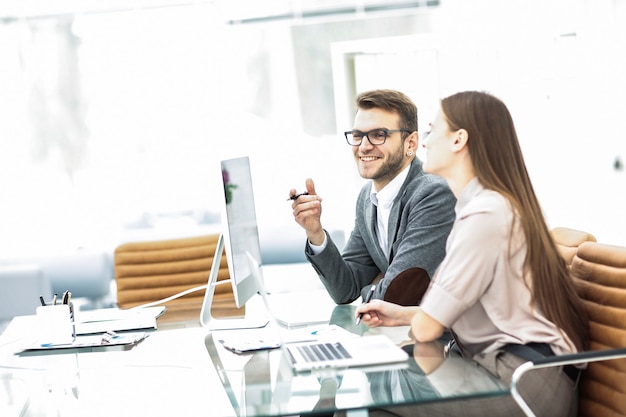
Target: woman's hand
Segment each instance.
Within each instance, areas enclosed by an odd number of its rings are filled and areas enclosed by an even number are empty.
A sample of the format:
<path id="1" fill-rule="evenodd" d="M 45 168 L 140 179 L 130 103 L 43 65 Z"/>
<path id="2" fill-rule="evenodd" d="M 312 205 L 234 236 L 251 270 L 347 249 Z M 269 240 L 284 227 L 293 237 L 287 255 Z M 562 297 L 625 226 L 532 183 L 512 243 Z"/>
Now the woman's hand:
<path id="1" fill-rule="evenodd" d="M 409 325 L 413 316 L 419 309 L 419 307 L 407 307 L 377 299 L 375 299 L 358 307 L 357 306 L 355 318 L 362 314 L 361 322 L 371 327 L 386 326 L 396 326 Z"/>

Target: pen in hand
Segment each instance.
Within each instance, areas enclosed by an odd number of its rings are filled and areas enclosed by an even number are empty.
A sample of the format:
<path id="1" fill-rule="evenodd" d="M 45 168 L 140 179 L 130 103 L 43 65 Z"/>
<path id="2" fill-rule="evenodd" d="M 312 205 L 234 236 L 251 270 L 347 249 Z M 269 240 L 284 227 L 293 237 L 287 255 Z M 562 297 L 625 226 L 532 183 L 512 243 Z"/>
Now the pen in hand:
<path id="1" fill-rule="evenodd" d="M 376 285 L 372 285 L 370 288 L 370 291 L 367 293 L 365 298 L 363 304 L 366 304 L 370 302 L 376 287 Z M 355 322 L 356 325 L 359 325 L 363 315 L 363 313 L 360 313 Z"/>
<path id="2" fill-rule="evenodd" d="M 302 192 L 304 193 L 296 194 L 295 194 L 291 196 L 287 199 L 287 201 L 292 200 L 296 200 L 301 196 L 305 195 L 309 195 L 309 193 L 307 192 Z"/>

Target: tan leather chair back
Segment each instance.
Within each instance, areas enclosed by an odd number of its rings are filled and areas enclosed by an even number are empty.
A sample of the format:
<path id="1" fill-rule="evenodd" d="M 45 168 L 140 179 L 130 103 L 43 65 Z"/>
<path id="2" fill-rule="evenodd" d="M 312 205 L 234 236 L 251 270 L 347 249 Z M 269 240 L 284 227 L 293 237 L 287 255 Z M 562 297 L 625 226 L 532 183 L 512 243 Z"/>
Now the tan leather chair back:
<path id="1" fill-rule="evenodd" d="M 117 288 L 117 303 L 120 308 L 128 308 L 162 299 L 191 288 L 207 284 L 210 270 L 213 262 L 219 234 L 194 237 L 154 241 L 124 243 L 117 247 L 114 254 L 114 269 Z M 174 320 L 174 316 L 182 320 L 199 317 L 205 290 L 200 290 L 166 303 L 168 321 Z M 227 285 L 216 285 L 212 311 L 215 317 L 242 315 L 244 310 L 236 308 L 231 286 Z M 221 260 L 218 281 L 229 279 L 226 257 L 223 253 Z"/>
<path id="2" fill-rule="evenodd" d="M 601 350 L 626 347 L 626 247 L 613 246 L 594 242 L 583 242 L 579 247 L 572 261 L 571 272 L 580 285 L 580 295 L 585 301 L 590 317 L 590 341 L 589 350 Z M 591 363 L 583 374 L 580 382 L 579 403 L 579 416 L 592 417 L 600 416 L 605 417 L 626 416 L 626 359 L 611 360 Z"/>
<path id="3" fill-rule="evenodd" d="M 562 227 L 558 227 L 551 230 L 551 233 L 561 255 L 566 261 L 568 265 L 571 265 L 573 259 L 580 244 L 587 241 L 596 242 L 596 238 L 592 234 L 582 231 L 574 229 Z"/>

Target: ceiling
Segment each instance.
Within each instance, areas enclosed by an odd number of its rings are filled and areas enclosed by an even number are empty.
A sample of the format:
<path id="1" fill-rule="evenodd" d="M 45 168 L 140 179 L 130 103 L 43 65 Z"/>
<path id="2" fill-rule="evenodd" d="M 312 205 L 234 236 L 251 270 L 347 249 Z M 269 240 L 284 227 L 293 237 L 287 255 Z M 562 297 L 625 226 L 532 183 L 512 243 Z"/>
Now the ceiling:
<path id="1" fill-rule="evenodd" d="M 228 23 L 241 24 L 300 19 L 339 17 L 355 15 L 390 13 L 402 13 L 440 5 L 440 0 L 269 0 L 265 1 L 253 0 L 109 0 L 2 0 L 0 7 L 0 19 L 6 21 L 49 17 L 58 15 L 103 13 L 145 10 L 158 8 L 205 5 L 216 7 Z"/>

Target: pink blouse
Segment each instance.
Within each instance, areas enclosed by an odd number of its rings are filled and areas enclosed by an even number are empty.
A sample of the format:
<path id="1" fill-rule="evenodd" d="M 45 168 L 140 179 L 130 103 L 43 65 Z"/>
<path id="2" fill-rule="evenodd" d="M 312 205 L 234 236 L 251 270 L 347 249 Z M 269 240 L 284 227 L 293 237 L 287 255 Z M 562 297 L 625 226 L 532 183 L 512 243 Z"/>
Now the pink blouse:
<path id="1" fill-rule="evenodd" d="M 458 340 L 469 354 L 493 351 L 508 343 L 524 344 L 534 342 L 550 344 L 556 354 L 571 353 L 577 351 L 570 339 L 542 314 L 537 305 L 531 303 L 530 280 L 523 271 L 526 248 L 525 237 L 512 208 L 501 194 L 484 188 L 475 177 L 464 189 L 457 202 L 455 223 L 447 241 L 446 256 L 436 272 L 430 287 L 421 304 L 422 310 L 443 325 L 453 330 Z"/>

